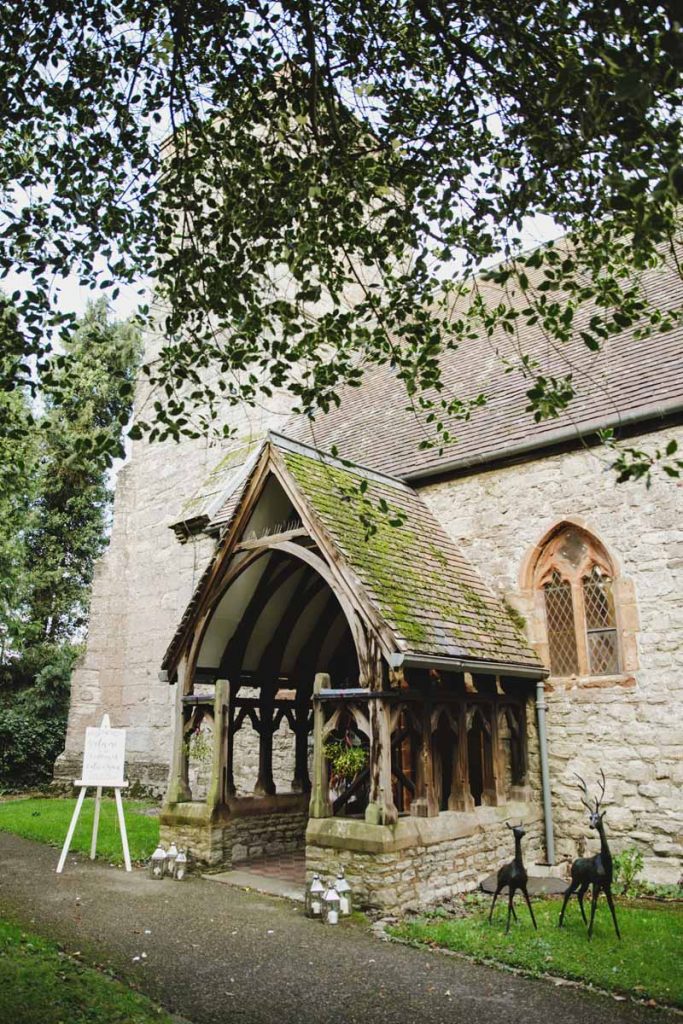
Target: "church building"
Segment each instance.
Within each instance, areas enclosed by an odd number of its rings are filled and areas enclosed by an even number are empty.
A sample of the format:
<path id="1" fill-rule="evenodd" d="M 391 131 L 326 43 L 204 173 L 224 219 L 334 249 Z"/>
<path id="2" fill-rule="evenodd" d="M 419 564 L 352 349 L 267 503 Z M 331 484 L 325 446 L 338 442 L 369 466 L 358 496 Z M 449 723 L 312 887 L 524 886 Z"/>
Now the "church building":
<path id="1" fill-rule="evenodd" d="M 646 878 L 676 883 L 683 851 L 683 486 L 655 469 L 651 481 L 618 482 L 600 432 L 611 427 L 623 443 L 647 452 L 683 438 L 683 325 L 667 333 L 639 340 L 632 329 L 610 337 L 596 354 L 577 341 L 554 347 L 541 332 L 479 340 L 444 357 L 443 383 L 456 396 L 488 395 L 469 420 L 452 424 L 447 445 L 424 447 L 431 426 L 411 408 L 389 366 L 368 371 L 360 388 L 343 393 L 341 406 L 313 422 L 291 415 L 284 395 L 271 408 L 230 413 L 237 434 L 228 442 L 136 443 L 117 483 L 111 542 L 95 575 L 87 650 L 74 674 L 66 749 L 55 767 L 58 780 L 76 779 L 85 728 L 108 712 L 114 725 L 127 728 L 128 778 L 141 790 L 163 796 L 162 835 L 185 846 L 202 863 L 234 865 L 265 855 L 305 849 L 307 871 L 333 874 L 341 863 L 365 904 L 393 912 L 419 908 L 475 886 L 510 856 L 509 822 L 527 827 L 527 861 L 560 869 L 581 851 L 596 849 L 576 774 L 594 787 L 604 771 L 606 828 L 614 852 L 635 846 L 644 854 Z M 571 373 L 576 395 L 565 414 L 536 424 L 527 409 L 528 380 L 510 369 L 518 344 L 547 377 Z M 675 269 L 648 270 L 645 283 L 663 307 L 680 305 L 681 281 Z"/>

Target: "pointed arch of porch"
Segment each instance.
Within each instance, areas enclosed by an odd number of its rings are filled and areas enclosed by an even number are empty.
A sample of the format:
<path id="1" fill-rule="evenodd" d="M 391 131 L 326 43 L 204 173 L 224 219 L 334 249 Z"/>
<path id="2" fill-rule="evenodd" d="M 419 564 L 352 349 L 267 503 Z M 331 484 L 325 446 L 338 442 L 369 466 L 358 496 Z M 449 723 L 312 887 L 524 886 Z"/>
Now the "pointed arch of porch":
<path id="1" fill-rule="evenodd" d="M 359 668 L 359 680 L 363 686 L 368 684 L 369 649 L 368 636 L 346 588 L 338 576 L 317 552 L 292 541 L 273 538 L 265 538 L 249 548 L 247 544 L 238 546 L 237 561 L 233 550 L 226 558 L 227 564 L 198 619 L 185 661 L 185 686 L 191 686 L 198 667 L 203 668 L 201 655 L 220 607 L 229 598 L 231 589 L 243 575 L 263 559 L 278 560 L 282 568 L 274 579 L 264 581 L 272 587 L 271 592 L 263 594 L 264 602 L 261 613 L 265 612 L 267 601 L 293 577 L 301 566 L 306 566 L 325 583 L 336 600 L 348 626 L 353 641 Z"/>
<path id="2" fill-rule="evenodd" d="M 206 593 L 177 667 L 180 709 L 170 801 L 182 803 L 192 799 L 189 783 L 187 735 L 205 713 L 212 722 L 217 745 L 212 773 L 213 789 L 208 802 L 215 808 L 236 797 L 235 735 L 245 722 L 250 722 L 259 739 L 258 775 L 253 793 L 258 796 L 276 795 L 273 771 L 273 738 L 285 720 L 294 735 L 294 773 L 291 782 L 291 793 L 307 794 L 311 788 L 308 761 L 313 685 L 316 672 L 323 672 L 345 685 L 370 684 L 370 667 L 378 662 L 379 648 L 353 604 L 345 586 L 317 550 L 296 541 L 276 536 L 234 545 L 215 568 L 214 584 Z"/>

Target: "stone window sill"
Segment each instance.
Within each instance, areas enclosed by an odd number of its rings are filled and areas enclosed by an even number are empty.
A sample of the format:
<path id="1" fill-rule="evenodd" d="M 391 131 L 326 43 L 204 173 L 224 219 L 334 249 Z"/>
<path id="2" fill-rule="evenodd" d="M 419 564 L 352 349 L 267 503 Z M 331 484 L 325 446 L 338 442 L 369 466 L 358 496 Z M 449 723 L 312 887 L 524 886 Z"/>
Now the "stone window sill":
<path id="1" fill-rule="evenodd" d="M 576 689 L 600 689 L 618 687 L 626 689 L 633 689 L 636 685 L 635 677 L 630 673 L 621 673 L 613 675 L 596 677 L 586 676 L 556 677 L 550 676 L 545 682 L 545 687 L 548 692 L 564 691 Z"/>

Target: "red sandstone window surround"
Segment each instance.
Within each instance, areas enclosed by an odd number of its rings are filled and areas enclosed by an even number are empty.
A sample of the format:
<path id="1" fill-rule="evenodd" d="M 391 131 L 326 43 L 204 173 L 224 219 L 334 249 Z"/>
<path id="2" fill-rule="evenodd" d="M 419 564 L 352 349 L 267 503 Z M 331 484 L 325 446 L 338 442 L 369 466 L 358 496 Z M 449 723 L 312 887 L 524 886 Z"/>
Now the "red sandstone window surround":
<path id="1" fill-rule="evenodd" d="M 547 652 L 551 676 L 556 678 L 587 677 L 596 679 L 618 676 L 625 671 L 620 639 L 619 609 L 615 600 L 615 568 L 603 545 L 577 524 L 564 523 L 548 537 L 538 553 L 533 574 L 534 589 L 540 596 L 544 612 Z"/>

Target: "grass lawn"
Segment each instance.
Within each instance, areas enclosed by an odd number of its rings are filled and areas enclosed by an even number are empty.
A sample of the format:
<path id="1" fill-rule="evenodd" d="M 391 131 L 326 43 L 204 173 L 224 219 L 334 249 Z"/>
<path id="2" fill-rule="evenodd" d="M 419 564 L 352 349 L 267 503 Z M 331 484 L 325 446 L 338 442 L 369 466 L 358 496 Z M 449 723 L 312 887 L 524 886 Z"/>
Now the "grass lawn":
<path id="1" fill-rule="evenodd" d="M 0 802 L 0 830 L 58 847 L 63 845 L 76 801 L 75 799 L 33 798 Z M 124 801 L 124 810 L 131 857 L 133 861 L 143 860 L 150 856 L 158 843 L 159 831 L 159 818 L 139 813 L 150 806 L 142 801 Z M 114 800 L 102 798 L 96 855 L 113 863 L 124 863 Z M 85 799 L 70 850 L 89 854 L 93 823 L 94 799 Z"/>
<path id="2" fill-rule="evenodd" d="M 518 923 L 512 922 L 509 935 L 505 936 L 506 902 L 497 905 L 492 926 L 487 923 L 488 903 L 476 898 L 467 901 L 468 916 L 448 917 L 431 916 L 404 922 L 389 929 L 389 933 L 401 938 L 458 951 L 480 960 L 496 961 L 522 969 L 534 975 L 547 973 L 591 983 L 600 988 L 679 1006 L 683 1005 L 683 971 L 680 966 L 683 943 L 683 907 L 676 905 L 660 906 L 617 903 L 617 915 L 623 940 L 617 940 L 607 906 L 602 896 L 597 911 L 593 939 L 589 943 L 576 901 L 569 904 L 563 930 L 557 926 L 561 904 L 558 900 L 533 900 L 539 931 L 534 932 L 526 907 L 516 902 Z"/>
<path id="3" fill-rule="evenodd" d="M 120 982 L 83 965 L 60 952 L 58 947 L 13 925 L 0 920 L 0 1022 L 10 1024 L 133 1024 L 171 1024 L 172 1018 L 145 997 L 136 993 Z"/>

